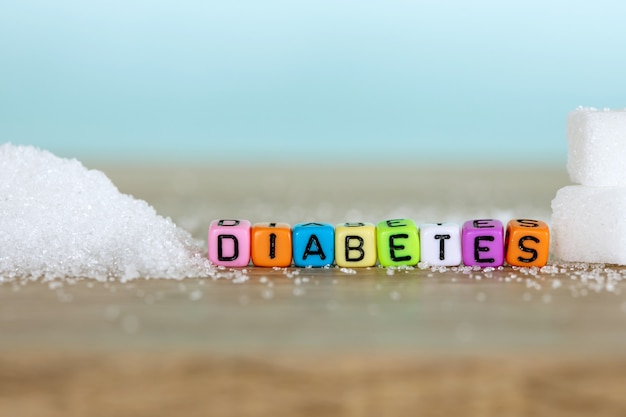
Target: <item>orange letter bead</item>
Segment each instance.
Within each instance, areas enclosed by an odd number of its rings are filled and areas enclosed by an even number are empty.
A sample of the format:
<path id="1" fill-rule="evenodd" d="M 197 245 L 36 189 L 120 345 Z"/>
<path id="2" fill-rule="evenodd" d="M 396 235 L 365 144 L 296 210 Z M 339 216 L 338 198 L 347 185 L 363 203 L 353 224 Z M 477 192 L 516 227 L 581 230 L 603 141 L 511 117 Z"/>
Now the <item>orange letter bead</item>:
<path id="1" fill-rule="evenodd" d="M 255 223 L 251 229 L 251 255 L 252 261 L 255 266 L 266 267 L 287 267 L 291 265 L 292 261 L 292 236 L 290 224 L 280 223 Z"/>
<path id="2" fill-rule="evenodd" d="M 548 225 L 543 221 L 524 219 L 515 219 L 509 221 L 507 225 L 505 244 L 505 258 L 508 264 L 512 266 L 529 267 L 535 266 L 542 267 L 546 264 L 548 260 L 550 241 L 550 234 Z"/>

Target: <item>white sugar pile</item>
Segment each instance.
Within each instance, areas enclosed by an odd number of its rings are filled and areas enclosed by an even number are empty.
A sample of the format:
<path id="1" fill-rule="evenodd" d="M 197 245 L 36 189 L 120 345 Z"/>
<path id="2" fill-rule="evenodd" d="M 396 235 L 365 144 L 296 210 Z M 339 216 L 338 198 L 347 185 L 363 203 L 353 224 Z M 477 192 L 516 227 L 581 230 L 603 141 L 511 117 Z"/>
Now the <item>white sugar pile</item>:
<path id="1" fill-rule="evenodd" d="M 626 265 L 626 218 L 624 214 L 626 207 L 626 140 L 626 110 L 600 110 L 580 107 L 568 115 L 567 126 L 568 148 L 568 160 L 567 167 L 571 181 L 580 185 L 565 187 L 559 190 L 552 203 L 552 227 L 554 256 L 563 261 L 619 264 Z"/>
<path id="2" fill-rule="evenodd" d="M 212 275 L 213 270 L 203 253 L 201 243 L 194 240 L 189 233 L 179 228 L 170 220 L 160 216 L 145 202 L 121 193 L 102 172 L 87 169 L 78 161 L 59 158 L 48 152 L 31 147 L 4 144 L 0 146 L 0 281 L 20 277 L 50 279 L 68 277 L 79 277 L 103 280 L 114 278 L 124 281 L 136 278 L 180 278 Z"/>

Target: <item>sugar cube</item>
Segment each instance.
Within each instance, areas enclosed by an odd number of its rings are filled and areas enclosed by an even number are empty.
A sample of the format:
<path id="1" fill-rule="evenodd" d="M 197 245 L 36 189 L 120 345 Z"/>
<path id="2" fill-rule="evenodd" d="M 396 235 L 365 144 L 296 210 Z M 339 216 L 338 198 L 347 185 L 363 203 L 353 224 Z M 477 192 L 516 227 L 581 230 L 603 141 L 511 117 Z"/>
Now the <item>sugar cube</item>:
<path id="1" fill-rule="evenodd" d="M 626 110 L 614 111 L 580 107 L 569 114 L 567 121 L 568 154 L 567 169 L 572 182 L 588 186 L 626 186 L 626 166 L 624 162 L 626 154 Z"/>
<path id="2" fill-rule="evenodd" d="M 575 185 L 561 188 L 552 202 L 552 217 L 553 253 L 556 258 L 564 261 L 619 264 L 626 264 L 626 221 L 624 215 L 626 211 L 626 187 L 592 187 Z"/>

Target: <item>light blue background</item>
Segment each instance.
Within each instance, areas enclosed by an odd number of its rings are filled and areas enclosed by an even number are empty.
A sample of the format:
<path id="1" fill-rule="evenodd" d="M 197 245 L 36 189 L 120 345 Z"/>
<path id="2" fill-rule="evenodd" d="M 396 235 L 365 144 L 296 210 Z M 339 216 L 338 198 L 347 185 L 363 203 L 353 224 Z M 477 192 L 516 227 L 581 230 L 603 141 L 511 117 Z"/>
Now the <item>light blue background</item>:
<path id="1" fill-rule="evenodd" d="M 319 0 L 313 1 L 120 1 L 4 1 L 0 7 L 0 140 L 43 147 L 63 156 L 124 160 L 164 160 L 215 163 L 254 159 L 258 155 L 338 160 L 347 153 L 362 158 L 409 159 L 431 163 L 500 162 L 564 164 L 566 159 L 565 116 L 578 105 L 626 108 L 626 3 L 615 1 L 440 1 L 436 2 Z"/>

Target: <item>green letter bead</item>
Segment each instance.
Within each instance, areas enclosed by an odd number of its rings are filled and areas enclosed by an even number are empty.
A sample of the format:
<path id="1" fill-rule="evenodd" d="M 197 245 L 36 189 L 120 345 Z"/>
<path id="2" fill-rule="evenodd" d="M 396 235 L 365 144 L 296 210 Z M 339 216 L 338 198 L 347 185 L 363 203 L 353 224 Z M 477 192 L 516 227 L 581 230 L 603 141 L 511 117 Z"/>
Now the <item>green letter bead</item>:
<path id="1" fill-rule="evenodd" d="M 406 219 L 393 219 L 379 222 L 376 227 L 378 257 L 380 265 L 384 267 L 405 265 L 412 266 L 417 265 L 420 259 L 420 245 L 418 229 L 416 225 L 412 220 Z"/>

